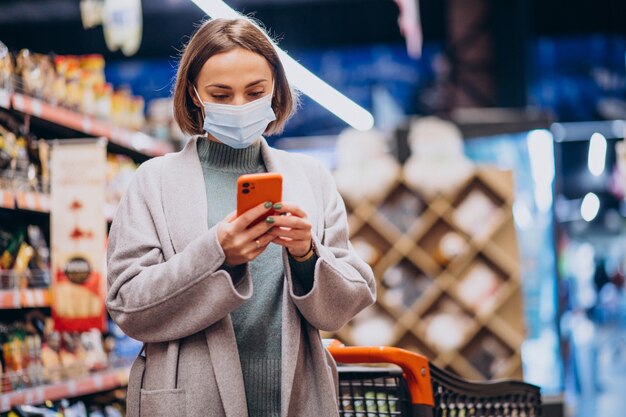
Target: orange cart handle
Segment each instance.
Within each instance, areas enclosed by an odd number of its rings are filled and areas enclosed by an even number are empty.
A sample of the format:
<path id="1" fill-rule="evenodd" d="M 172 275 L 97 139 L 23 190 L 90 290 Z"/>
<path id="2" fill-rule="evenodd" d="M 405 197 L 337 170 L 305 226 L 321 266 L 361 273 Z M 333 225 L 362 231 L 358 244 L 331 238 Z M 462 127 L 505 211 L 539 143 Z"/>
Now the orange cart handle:
<path id="1" fill-rule="evenodd" d="M 421 355 L 402 349 L 394 347 L 349 347 L 334 339 L 327 348 L 335 360 L 340 363 L 389 363 L 397 365 L 402 369 L 404 378 L 408 384 L 412 405 L 425 405 L 430 407 L 434 407 L 434 400 L 428 360 L 425 356 Z"/>

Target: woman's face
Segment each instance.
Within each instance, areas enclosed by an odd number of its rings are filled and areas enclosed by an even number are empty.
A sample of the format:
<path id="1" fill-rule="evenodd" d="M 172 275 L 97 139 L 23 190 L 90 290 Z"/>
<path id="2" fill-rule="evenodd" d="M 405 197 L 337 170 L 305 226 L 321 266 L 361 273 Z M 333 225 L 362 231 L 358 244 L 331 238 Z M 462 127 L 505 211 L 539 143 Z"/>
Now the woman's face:
<path id="1" fill-rule="evenodd" d="M 242 48 L 236 48 L 230 51 L 214 55 L 205 62 L 198 76 L 196 88 L 203 102 L 234 105 L 242 105 L 258 99 L 267 95 L 271 95 L 273 91 L 273 82 L 272 71 L 267 61 L 263 56 Z"/>

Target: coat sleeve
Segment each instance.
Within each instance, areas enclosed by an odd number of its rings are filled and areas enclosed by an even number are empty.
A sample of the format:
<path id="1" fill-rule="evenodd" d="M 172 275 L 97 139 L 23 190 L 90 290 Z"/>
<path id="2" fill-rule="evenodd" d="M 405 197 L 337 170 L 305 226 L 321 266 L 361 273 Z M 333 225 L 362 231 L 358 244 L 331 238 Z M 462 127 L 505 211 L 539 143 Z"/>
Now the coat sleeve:
<path id="1" fill-rule="evenodd" d="M 120 204 L 110 231 L 107 255 L 107 265 L 108 291 L 106 305 L 111 316 L 124 332 L 135 339 L 145 342 L 160 342 L 178 339 L 197 333 L 223 318 L 252 295 L 252 282 L 247 266 L 242 276 L 233 277 L 222 267 L 225 257 L 216 235 L 216 228 L 211 228 L 187 245 L 184 250 L 165 260 L 161 239 L 169 239 L 167 232 L 156 225 L 166 228 L 161 207 L 159 190 L 148 179 L 154 172 L 147 173 L 143 166 L 137 172 L 134 179 Z"/>
<path id="2" fill-rule="evenodd" d="M 318 164 L 319 175 L 315 181 L 321 181 L 320 191 L 324 209 L 324 232 L 321 240 L 313 234 L 313 243 L 318 259 L 315 265 L 312 288 L 307 292 L 297 280 L 292 279 L 291 272 L 287 269 L 291 298 L 305 319 L 313 326 L 320 330 L 333 332 L 338 330 L 362 310 L 375 302 L 376 296 L 375 282 L 372 270 L 368 264 L 360 259 L 350 244 L 347 216 L 344 203 L 338 192 L 333 178 L 324 167 Z"/>

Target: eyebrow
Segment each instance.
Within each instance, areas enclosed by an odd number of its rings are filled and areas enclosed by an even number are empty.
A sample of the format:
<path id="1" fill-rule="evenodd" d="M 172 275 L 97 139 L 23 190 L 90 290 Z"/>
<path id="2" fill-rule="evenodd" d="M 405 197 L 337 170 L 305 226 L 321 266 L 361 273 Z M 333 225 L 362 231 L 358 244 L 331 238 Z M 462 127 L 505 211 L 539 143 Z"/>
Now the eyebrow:
<path id="1" fill-rule="evenodd" d="M 212 84 L 207 84 L 206 87 L 216 87 L 218 88 L 232 90 L 232 87 L 224 84 L 214 83 L 210 83 Z M 262 82 L 267 81 L 267 79 L 260 79 L 249 83 L 244 87 L 247 88 L 256 85 Z"/>

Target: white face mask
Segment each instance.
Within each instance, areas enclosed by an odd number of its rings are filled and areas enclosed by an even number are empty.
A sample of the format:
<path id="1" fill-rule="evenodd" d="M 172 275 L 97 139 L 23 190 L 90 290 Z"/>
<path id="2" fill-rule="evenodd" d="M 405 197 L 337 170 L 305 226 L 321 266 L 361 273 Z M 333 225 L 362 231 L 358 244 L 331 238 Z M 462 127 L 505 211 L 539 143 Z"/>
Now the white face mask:
<path id="1" fill-rule="evenodd" d="M 204 120 L 203 129 L 215 137 L 221 142 L 233 148 L 240 149 L 246 148 L 259 139 L 269 124 L 269 123 L 277 119 L 271 106 L 272 93 L 244 105 L 231 105 L 203 102 L 194 86 L 194 90 L 198 98 L 204 104 Z"/>

